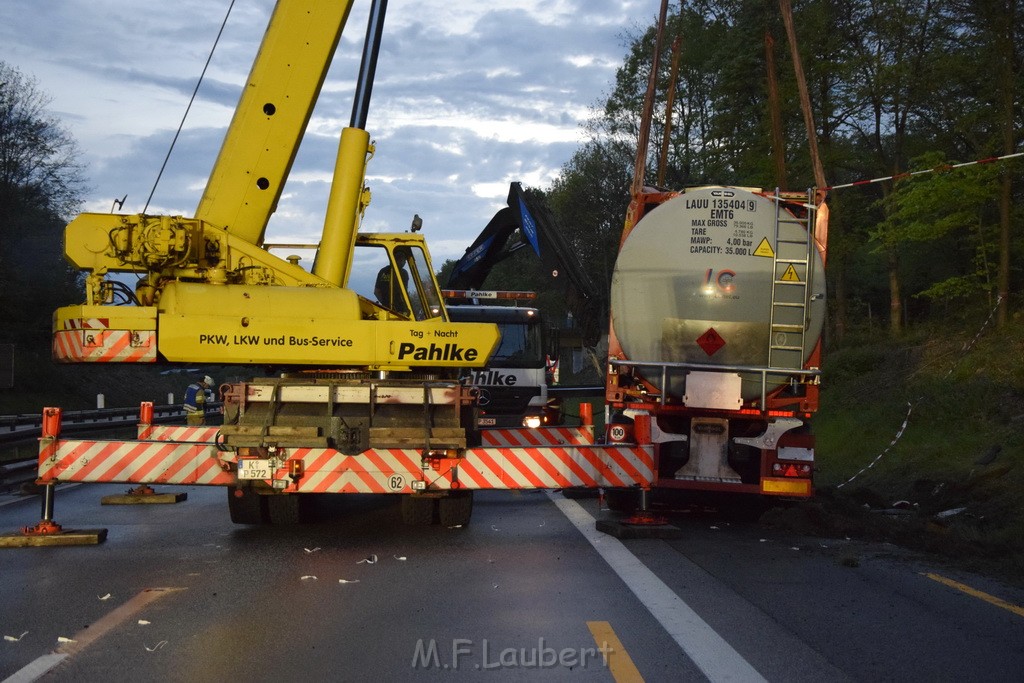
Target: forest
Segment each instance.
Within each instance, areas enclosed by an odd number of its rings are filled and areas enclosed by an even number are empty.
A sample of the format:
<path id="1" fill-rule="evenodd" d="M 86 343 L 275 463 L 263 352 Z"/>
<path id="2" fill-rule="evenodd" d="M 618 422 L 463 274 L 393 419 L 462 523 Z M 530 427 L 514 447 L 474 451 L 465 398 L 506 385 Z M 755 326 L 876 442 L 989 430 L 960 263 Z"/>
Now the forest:
<path id="1" fill-rule="evenodd" d="M 812 113 L 831 212 L 828 260 L 830 343 L 839 343 L 847 333 L 871 328 L 897 338 L 908 329 L 938 321 L 978 322 L 995 308 L 1000 326 L 1020 312 L 1022 237 L 1020 204 L 1024 159 L 1020 158 L 1023 32 L 1018 28 L 1023 9 L 1016 0 L 797 0 L 792 6 L 797 46 Z M 697 0 L 670 3 L 659 60 L 645 183 L 668 189 L 714 184 L 797 190 L 820 187 L 814 176 L 791 50 L 777 0 Z M 655 50 L 656 16 L 625 38 L 629 49 L 605 100 L 597 104 L 585 126 L 586 139 L 545 193 L 549 205 L 597 287 L 596 296 L 584 301 L 570 297 L 567 303 L 591 340 L 607 329 L 607 295 L 632 180 L 644 98 Z M 516 275 L 495 275 L 495 281 L 512 288 Z M 564 296 L 550 297 L 554 309 L 566 305 Z M 552 310 L 551 318 L 564 319 L 564 311 Z"/>

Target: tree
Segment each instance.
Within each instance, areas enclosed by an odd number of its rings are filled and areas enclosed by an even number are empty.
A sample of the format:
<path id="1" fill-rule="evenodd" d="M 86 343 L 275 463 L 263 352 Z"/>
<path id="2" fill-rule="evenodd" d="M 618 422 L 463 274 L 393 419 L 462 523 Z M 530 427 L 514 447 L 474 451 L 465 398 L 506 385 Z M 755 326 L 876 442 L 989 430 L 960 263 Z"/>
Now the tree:
<path id="1" fill-rule="evenodd" d="M 830 193 L 829 278 L 837 340 L 859 314 L 870 318 L 888 307 L 891 333 L 899 334 L 905 322 L 961 298 L 960 304 L 1000 297 L 1000 321 L 1006 317 L 1013 292 L 1024 284 L 1022 219 L 1024 195 L 1021 162 L 983 165 L 908 181 L 856 182 L 895 176 L 955 160 L 969 161 L 1018 152 L 1024 139 L 1020 93 L 1024 91 L 1024 41 L 1020 0 L 791 0 L 826 179 L 842 188 Z M 668 144 L 662 105 L 655 104 L 651 148 L 667 149 L 666 190 L 711 183 L 774 188 L 778 174 L 775 156 L 782 150 L 791 191 L 814 185 L 789 50 L 778 50 L 778 126 L 771 126 L 764 41 L 766 33 L 781 45 L 784 41 L 777 0 L 694 0 L 674 5 L 665 30 L 668 37 L 683 36 L 680 68 L 672 83 L 667 55 L 656 79 L 660 102 L 671 89 L 675 93 Z M 580 251 L 594 267 L 596 282 L 612 270 L 628 194 L 656 28 L 648 25 L 632 36 L 609 95 L 586 125 L 586 142 L 564 168 L 548 196 L 563 226 L 579 230 Z M 656 177 L 657 154 L 648 154 L 647 182 Z M 782 144 L 769 144 L 775 131 L 781 132 Z"/>
<path id="2" fill-rule="evenodd" d="M 78 150 L 74 139 L 58 120 L 47 112 L 51 99 L 38 88 L 35 79 L 26 77 L 13 67 L 0 60 L 0 217 L 8 219 L 13 211 L 29 208 L 46 210 L 57 216 L 68 217 L 78 208 L 82 188 L 81 166 L 77 163 Z"/>
<path id="3" fill-rule="evenodd" d="M 607 331 L 608 312 L 612 273 L 622 233 L 633 169 L 634 147 L 622 141 L 594 139 L 581 147 L 565 165 L 547 195 L 548 204 L 565 232 L 565 236 L 596 288 L 584 308 L 572 311 L 587 340 L 594 340 Z"/>
<path id="4" fill-rule="evenodd" d="M 18 339 L 31 339 L 37 344 L 41 333 L 48 340 L 52 308 L 73 301 L 77 275 L 64 260 L 60 247 L 63 227 L 80 202 L 80 194 L 84 188 L 74 139 L 47 110 L 50 100 L 38 87 L 35 81 L 4 62 L 0 62 L 0 246 L 0 296 L 8 310 L 6 332 Z"/>
<path id="5" fill-rule="evenodd" d="M 874 233 L 882 244 L 890 241 L 909 245 L 934 243 L 946 258 L 936 259 L 928 273 L 929 282 L 919 283 L 924 289 L 915 295 L 935 301 L 950 302 L 985 293 L 991 303 L 996 285 L 996 262 L 998 231 L 996 227 L 1000 169 L 992 167 L 981 169 L 972 168 L 943 171 L 946 160 L 941 154 L 931 154 L 911 162 L 916 167 L 937 168 L 939 171 L 897 181 L 887 199 L 886 218 L 876 226 Z"/>
<path id="6" fill-rule="evenodd" d="M 986 0 L 970 3 L 964 8 L 970 45 L 984 62 L 992 65 L 983 91 L 992 95 L 983 98 L 989 119 L 995 124 L 989 131 L 989 148 L 1001 154 L 1014 153 L 1019 139 L 1015 101 L 1021 90 L 1021 58 L 1019 22 L 1022 16 L 1018 0 Z M 1013 178 L 1010 168 L 1003 168 L 1000 180 L 999 211 L 999 260 L 998 283 L 999 302 L 998 321 L 1001 326 L 1007 322 L 1009 305 L 1012 236 Z"/>

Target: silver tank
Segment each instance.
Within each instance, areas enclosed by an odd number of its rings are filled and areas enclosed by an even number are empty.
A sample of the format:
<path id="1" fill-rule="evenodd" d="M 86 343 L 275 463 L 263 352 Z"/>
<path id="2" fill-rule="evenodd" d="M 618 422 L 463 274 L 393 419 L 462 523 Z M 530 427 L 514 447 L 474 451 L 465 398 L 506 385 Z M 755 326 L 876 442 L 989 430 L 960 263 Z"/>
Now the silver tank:
<path id="1" fill-rule="evenodd" d="M 819 251 L 808 247 L 807 227 L 783 206 L 777 218 L 776 203 L 771 197 L 740 188 L 708 187 L 690 190 L 650 211 L 632 230 L 621 249 L 614 270 L 611 293 L 612 326 L 627 358 L 634 361 L 677 362 L 800 369 L 821 336 L 825 315 L 825 272 Z M 760 376 L 742 374 L 742 397 L 748 401 L 761 395 Z M 786 376 L 770 378 L 768 390 L 789 382 Z M 648 371 L 645 378 L 659 385 L 660 372 Z M 682 392 L 682 380 L 671 382 L 669 393 Z"/>

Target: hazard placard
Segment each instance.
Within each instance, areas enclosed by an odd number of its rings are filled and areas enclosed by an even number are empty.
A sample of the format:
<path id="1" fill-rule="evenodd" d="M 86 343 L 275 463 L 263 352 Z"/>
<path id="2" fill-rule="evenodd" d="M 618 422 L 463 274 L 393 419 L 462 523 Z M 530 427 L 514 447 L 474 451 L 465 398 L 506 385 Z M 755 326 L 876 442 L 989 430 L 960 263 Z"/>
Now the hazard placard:
<path id="1" fill-rule="evenodd" d="M 781 280 L 787 282 L 800 282 L 802 281 L 797 272 L 794 266 L 791 264 L 782 275 Z"/>
<path id="2" fill-rule="evenodd" d="M 753 251 L 753 255 L 762 257 L 775 258 L 775 252 L 765 236 L 759 244 L 757 248 Z"/>

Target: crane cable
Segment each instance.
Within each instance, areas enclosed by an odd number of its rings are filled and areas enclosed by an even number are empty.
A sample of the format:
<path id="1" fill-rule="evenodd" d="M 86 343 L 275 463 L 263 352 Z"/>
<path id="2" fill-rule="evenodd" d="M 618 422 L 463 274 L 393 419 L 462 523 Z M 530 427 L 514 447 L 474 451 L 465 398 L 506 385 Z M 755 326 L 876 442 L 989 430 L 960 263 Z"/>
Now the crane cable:
<path id="1" fill-rule="evenodd" d="M 235 0 L 231 0 L 228 8 L 199 78 L 196 84 L 189 102 L 163 162 L 158 173 L 141 214 L 145 214 L 156 190 L 174 147 L 183 128 L 185 121 L 196 98 L 198 91 L 223 32 L 233 7 Z"/>
<path id="2" fill-rule="evenodd" d="M 1006 155 L 993 157 L 955 164 L 945 164 L 932 168 L 906 172 L 884 177 L 856 181 L 849 183 L 817 188 L 821 190 L 828 191 L 866 185 L 875 183 L 901 179 L 923 174 L 938 172 L 944 172 L 973 165 L 982 165 L 1024 156 L 1024 152 L 1019 152 Z"/>

